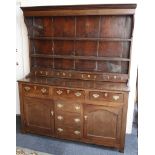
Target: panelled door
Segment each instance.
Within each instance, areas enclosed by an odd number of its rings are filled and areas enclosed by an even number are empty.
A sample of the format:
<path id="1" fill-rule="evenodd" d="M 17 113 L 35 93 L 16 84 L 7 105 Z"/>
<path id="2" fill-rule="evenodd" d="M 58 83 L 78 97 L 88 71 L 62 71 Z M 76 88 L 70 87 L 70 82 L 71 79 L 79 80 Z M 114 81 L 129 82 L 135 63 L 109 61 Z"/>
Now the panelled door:
<path id="1" fill-rule="evenodd" d="M 118 142 L 119 142 L 120 133 L 121 129 L 121 123 L 122 107 L 110 107 L 94 105 L 84 105 L 84 121 L 85 119 L 84 126 L 84 136 L 85 138 L 97 143 L 103 143 L 109 145 L 111 144 L 112 145 Z"/>
<path id="2" fill-rule="evenodd" d="M 26 97 L 24 99 L 24 106 L 25 126 L 27 131 L 31 131 L 32 132 L 44 135 L 52 135 L 54 131 L 54 125 L 53 108 L 54 108 L 53 104 L 51 100 L 42 99 Z"/>

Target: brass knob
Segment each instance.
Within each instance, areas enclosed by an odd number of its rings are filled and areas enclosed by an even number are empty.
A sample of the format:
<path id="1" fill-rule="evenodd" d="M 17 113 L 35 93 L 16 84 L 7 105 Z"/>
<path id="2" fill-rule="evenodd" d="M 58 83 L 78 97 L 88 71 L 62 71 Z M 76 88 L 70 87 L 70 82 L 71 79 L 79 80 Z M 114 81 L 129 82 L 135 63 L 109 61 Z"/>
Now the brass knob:
<path id="1" fill-rule="evenodd" d="M 41 74 L 44 72 L 40 71 L 40 75 Z"/>
<path id="2" fill-rule="evenodd" d="M 78 110 L 80 109 L 80 106 L 75 106 L 75 109 Z"/>
<path id="3" fill-rule="evenodd" d="M 60 115 L 58 116 L 57 117 L 58 120 L 62 120 L 63 118 L 64 117 Z"/>
<path id="4" fill-rule="evenodd" d="M 119 98 L 119 96 L 115 96 L 114 94 L 113 98 L 114 100 L 118 100 Z"/>
<path id="5" fill-rule="evenodd" d="M 61 95 L 63 92 L 61 90 L 57 90 L 59 91 L 56 91 L 58 95 Z"/>
<path id="6" fill-rule="evenodd" d="M 101 95 L 97 94 L 93 94 L 94 99 L 95 98 L 97 98 Z"/>
<path id="7" fill-rule="evenodd" d="M 76 92 L 75 95 L 76 96 L 78 97 L 82 95 L 80 92 Z"/>
<path id="8" fill-rule="evenodd" d="M 63 132 L 63 129 L 61 128 L 57 128 L 57 131 L 62 132 Z"/>
<path id="9" fill-rule="evenodd" d="M 74 120 L 76 123 L 80 122 L 80 119 L 79 118 L 75 118 Z"/>
<path id="10" fill-rule="evenodd" d="M 63 106 L 63 104 L 59 103 L 57 105 L 58 108 L 62 108 Z"/>
<path id="11" fill-rule="evenodd" d="M 23 88 L 26 90 L 24 91 L 30 91 L 31 88 L 27 86 Z"/>
<path id="12" fill-rule="evenodd" d="M 88 75 L 88 78 L 90 78 L 90 75 Z"/>
<path id="13" fill-rule="evenodd" d="M 58 76 L 61 74 L 58 72 L 57 75 Z"/>
<path id="14" fill-rule="evenodd" d="M 118 76 L 114 76 L 114 79 L 118 78 L 116 77 Z"/>
<path id="15" fill-rule="evenodd" d="M 67 74 L 63 72 L 63 76 L 65 76 Z"/>
<path id="16" fill-rule="evenodd" d="M 42 88 L 41 91 L 43 93 L 44 93 L 48 90 L 46 88 Z"/>
<path id="17" fill-rule="evenodd" d="M 74 134 L 79 135 L 80 133 L 80 131 L 74 131 Z"/>

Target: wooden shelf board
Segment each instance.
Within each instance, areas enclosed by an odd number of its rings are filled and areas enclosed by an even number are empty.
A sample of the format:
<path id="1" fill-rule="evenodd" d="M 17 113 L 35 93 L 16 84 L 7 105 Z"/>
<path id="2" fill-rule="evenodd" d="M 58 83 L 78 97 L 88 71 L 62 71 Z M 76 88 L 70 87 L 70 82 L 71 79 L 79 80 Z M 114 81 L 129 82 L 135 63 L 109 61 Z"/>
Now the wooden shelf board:
<path id="1" fill-rule="evenodd" d="M 46 58 L 59 58 L 68 59 L 72 59 L 87 60 L 94 60 L 98 61 L 96 60 L 100 61 L 104 60 L 113 61 L 130 61 L 130 59 L 126 58 L 111 57 L 103 57 L 89 56 L 80 56 L 66 55 L 52 55 L 38 54 L 31 54 L 31 57 Z"/>

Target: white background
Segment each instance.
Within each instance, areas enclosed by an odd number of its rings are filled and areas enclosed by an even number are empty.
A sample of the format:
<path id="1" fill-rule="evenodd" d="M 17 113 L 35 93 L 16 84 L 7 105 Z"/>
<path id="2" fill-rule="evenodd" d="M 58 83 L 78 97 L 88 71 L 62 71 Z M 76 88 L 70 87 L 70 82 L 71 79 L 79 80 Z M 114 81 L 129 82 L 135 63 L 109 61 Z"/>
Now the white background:
<path id="1" fill-rule="evenodd" d="M 155 6 L 152 0 L 143 0 L 137 1 L 138 6 L 136 10 L 136 25 L 134 37 L 137 40 L 134 43 L 136 53 L 138 53 L 136 58 L 138 61 L 139 75 L 138 79 L 139 91 L 138 100 L 139 98 L 139 108 L 138 106 L 139 114 L 139 128 L 138 135 L 139 155 L 153 155 L 155 151 L 154 150 L 155 128 L 155 86 L 155 58 L 155 20 Z M 0 35 L 1 33 L 0 42 L 0 74 L 0 119 L 1 131 L 0 129 L 1 154 L 15 154 L 16 140 L 16 122 L 15 118 L 16 110 L 16 57 L 15 53 L 16 45 L 16 3 L 13 1 L 8 1 L 6 0 L 1 2 L 0 9 Z M 115 0 L 113 2 L 124 3 L 130 1 L 125 1 Z M 100 3 L 112 3 L 111 0 L 103 1 Z M 56 3 L 61 1 L 55 0 L 47 2 Z M 76 2 L 66 0 L 67 3 Z M 31 3 L 33 1 L 27 0 L 27 3 Z M 42 4 L 45 4 L 45 0 L 42 0 Z M 85 4 L 91 2 L 85 0 Z M 61 2 L 62 4 L 66 2 Z M 129 2 L 134 2 L 133 0 Z"/>

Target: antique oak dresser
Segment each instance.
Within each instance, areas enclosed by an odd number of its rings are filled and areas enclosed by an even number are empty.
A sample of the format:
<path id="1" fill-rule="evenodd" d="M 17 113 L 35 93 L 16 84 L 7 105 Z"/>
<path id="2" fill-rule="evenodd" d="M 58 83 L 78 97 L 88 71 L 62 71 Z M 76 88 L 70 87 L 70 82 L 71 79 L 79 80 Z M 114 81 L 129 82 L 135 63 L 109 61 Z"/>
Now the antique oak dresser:
<path id="1" fill-rule="evenodd" d="M 65 6 L 22 7 L 24 18 L 28 33 L 29 47 L 30 73 L 23 79 L 19 80 L 21 120 L 23 133 L 32 133 L 76 141 L 95 144 L 117 148 L 122 153 L 124 149 L 126 126 L 126 121 L 128 102 L 128 94 L 129 92 L 128 83 L 130 72 L 132 38 L 134 25 L 134 17 L 136 4 L 116 4 L 114 5 L 87 5 Z"/>

